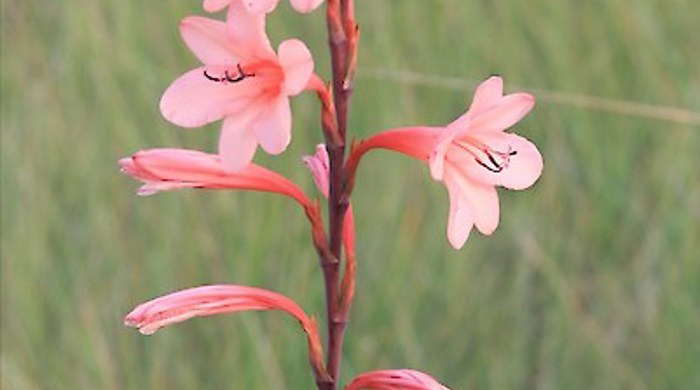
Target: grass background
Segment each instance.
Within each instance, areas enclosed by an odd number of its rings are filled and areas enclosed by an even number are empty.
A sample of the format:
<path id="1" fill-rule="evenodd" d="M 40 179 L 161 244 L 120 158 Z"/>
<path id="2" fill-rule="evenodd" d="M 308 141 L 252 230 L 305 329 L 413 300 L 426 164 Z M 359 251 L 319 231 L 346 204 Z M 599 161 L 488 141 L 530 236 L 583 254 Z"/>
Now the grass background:
<path id="1" fill-rule="evenodd" d="M 475 83 L 493 73 L 504 75 L 507 90 L 540 90 L 538 107 L 516 130 L 538 144 L 545 158 L 544 174 L 533 190 L 501 193 L 502 222 L 492 238 L 473 233 L 463 251 L 452 251 L 445 238 L 447 198 L 444 188 L 430 179 L 425 166 L 401 156 L 380 152 L 370 155 L 361 169 L 354 198 L 359 240 L 359 289 L 347 339 L 342 376 L 346 381 L 359 372 L 380 368 L 408 367 L 425 370 L 455 389 L 700 389 L 700 119 L 700 24 L 700 3 L 694 0 L 533 0 L 529 1 L 379 0 L 356 2 L 363 36 L 351 125 L 358 138 L 385 128 L 413 124 L 446 124 L 464 110 Z M 177 22 L 185 15 L 202 12 L 198 1 L 3 1 L 1 90 L 2 254 L 2 389 L 306 389 L 313 388 L 303 338 L 292 320 L 275 313 L 245 314 L 190 321 L 147 338 L 121 325 L 123 315 L 140 301 L 177 289 L 207 283 L 235 283 L 268 287 L 294 297 L 310 312 L 322 313 L 321 279 L 303 215 L 291 201 L 276 196 L 246 193 L 183 191 L 143 199 L 134 195 L 137 183 L 117 173 L 116 160 L 144 147 L 175 146 L 213 150 L 219 126 L 184 132 L 163 120 L 156 102 L 170 81 L 197 62 L 178 37 Z M 294 100 L 294 141 L 282 157 L 258 155 L 256 160 L 283 172 L 312 194 L 313 186 L 299 159 L 320 141 L 317 103 L 309 93 Z M 285 1 L 267 23 L 274 43 L 290 35 L 305 39 L 316 55 L 318 73 L 328 76 L 323 12 L 298 17 Z M 604 100 L 592 108 L 579 98 L 560 100 L 554 91 L 650 104 L 634 111 Z M 696 114 L 665 111 L 657 105 L 694 110 Z"/>

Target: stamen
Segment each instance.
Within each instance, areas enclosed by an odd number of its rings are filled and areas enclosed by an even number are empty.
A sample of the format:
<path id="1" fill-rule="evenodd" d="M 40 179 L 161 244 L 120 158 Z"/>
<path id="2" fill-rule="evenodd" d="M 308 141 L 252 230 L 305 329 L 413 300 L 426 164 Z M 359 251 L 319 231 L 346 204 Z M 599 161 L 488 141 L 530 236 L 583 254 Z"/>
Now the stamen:
<path id="1" fill-rule="evenodd" d="M 228 70 L 224 70 L 224 75 L 221 77 L 216 77 L 209 75 L 205 69 L 203 73 L 205 77 L 210 80 L 216 82 L 226 83 L 227 82 L 232 83 L 236 83 L 241 81 L 249 77 L 253 77 L 257 75 L 254 73 L 245 73 L 240 63 L 236 64 L 237 74 L 232 75 Z"/>

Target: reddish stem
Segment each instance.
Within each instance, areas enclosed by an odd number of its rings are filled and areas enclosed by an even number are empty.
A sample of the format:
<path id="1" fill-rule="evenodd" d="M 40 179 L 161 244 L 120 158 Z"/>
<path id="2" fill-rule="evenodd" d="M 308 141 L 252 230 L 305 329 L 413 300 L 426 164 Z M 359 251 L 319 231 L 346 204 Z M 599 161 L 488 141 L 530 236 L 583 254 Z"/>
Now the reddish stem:
<path id="1" fill-rule="evenodd" d="M 328 341 L 327 370 L 333 382 L 329 387 L 322 387 L 333 390 L 337 389 L 343 341 L 352 296 L 341 296 L 340 271 L 340 260 L 342 256 L 342 243 L 344 219 L 349 205 L 349 196 L 345 184 L 346 176 L 344 168 L 345 146 L 353 71 L 356 53 L 356 32 L 352 0 L 327 0 L 327 23 L 332 65 L 333 106 L 335 115 L 335 127 L 332 132 L 326 129 L 326 144 L 329 157 L 330 167 L 328 210 L 329 218 L 329 254 L 321 258 L 325 284 L 328 327 Z M 349 277 L 354 278 L 354 262 Z M 344 281 L 342 286 L 347 286 L 350 282 Z"/>

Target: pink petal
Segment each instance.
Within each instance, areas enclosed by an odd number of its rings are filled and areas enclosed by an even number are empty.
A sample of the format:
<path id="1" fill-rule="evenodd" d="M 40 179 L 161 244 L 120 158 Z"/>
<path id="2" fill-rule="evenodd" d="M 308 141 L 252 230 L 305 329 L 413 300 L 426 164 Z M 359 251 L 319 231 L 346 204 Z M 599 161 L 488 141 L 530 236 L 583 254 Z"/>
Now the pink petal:
<path id="1" fill-rule="evenodd" d="M 239 45 L 245 58 L 269 59 L 275 60 L 276 56 L 271 46 L 265 30 L 265 13 L 255 14 L 248 11 L 243 4 L 243 0 L 237 0 L 232 2 L 228 11 L 226 24 L 228 29 L 230 39 Z"/>
<path id="2" fill-rule="evenodd" d="M 302 13 L 308 13 L 312 11 L 318 7 L 324 0 L 291 0 L 291 3 L 295 10 Z"/>
<path id="3" fill-rule="evenodd" d="M 429 163 L 429 167 L 432 178 L 439 181 L 443 179 L 445 162 L 445 159 L 455 137 L 460 133 L 461 129 L 460 127 L 450 125 L 442 131 L 438 140 L 430 156 Z M 453 123 L 458 122 L 463 124 L 467 129 L 470 119 L 468 112 Z"/>
<path id="4" fill-rule="evenodd" d="M 455 191 L 453 196 L 457 197 L 468 206 L 470 214 L 473 219 L 474 223 L 481 233 L 489 235 L 496 229 L 499 221 L 499 205 L 496 189 L 492 186 L 479 183 L 472 180 L 458 167 L 451 163 L 445 170 L 445 180 L 446 186 L 449 182 L 448 190 Z"/>
<path id="5" fill-rule="evenodd" d="M 450 181 L 444 181 L 448 190 L 450 205 L 448 220 L 447 231 L 448 240 L 455 249 L 460 249 L 466 242 L 472 229 L 474 223 L 470 206 L 463 197 L 459 188 Z"/>
<path id="6" fill-rule="evenodd" d="M 190 318 L 206 316 L 215 314 L 254 310 L 279 310 L 287 312 L 294 317 L 301 323 L 305 330 L 309 330 L 312 322 L 298 305 L 286 296 L 271 291 L 250 287 L 227 285 L 214 285 L 197 287 L 181 291 L 157 298 L 138 306 L 126 316 L 124 321 L 127 326 L 137 327 L 144 334 L 151 334 L 165 326 L 184 321 Z"/>
<path id="7" fill-rule="evenodd" d="M 206 11 L 211 13 L 220 11 L 230 4 L 232 0 L 204 0 L 203 7 Z"/>
<path id="8" fill-rule="evenodd" d="M 214 65 L 226 65 L 241 62 L 240 56 L 246 52 L 237 50 L 227 32 L 226 24 L 220 21 L 198 16 L 191 16 L 183 19 L 180 23 L 180 32 L 184 41 L 195 55 L 203 64 Z"/>
<path id="9" fill-rule="evenodd" d="M 312 156 L 305 156 L 303 160 L 312 175 L 315 184 L 318 190 L 327 198 L 329 191 L 329 171 L 330 167 L 329 163 L 329 159 L 325 144 L 319 144 L 316 148 L 316 153 Z"/>
<path id="10" fill-rule="evenodd" d="M 301 92 L 307 85 L 313 73 L 314 68 L 314 64 L 312 56 L 306 45 L 302 42 L 296 39 L 290 39 L 281 43 L 278 49 L 279 62 L 283 69 L 285 77 L 284 85 L 283 89 L 285 94 L 292 96 Z"/>
<path id="11" fill-rule="evenodd" d="M 274 155 L 282 153 L 287 147 L 291 140 L 291 130 L 292 122 L 289 101 L 288 97 L 277 97 L 275 100 L 269 101 L 252 124 L 253 131 L 263 149 L 268 153 Z"/>
<path id="12" fill-rule="evenodd" d="M 165 118 L 177 125 L 188 128 L 201 126 L 221 119 L 225 116 L 235 114 L 249 107 L 259 91 L 259 87 L 254 80 L 232 84 L 226 84 L 209 80 L 204 75 L 205 67 L 190 70 L 172 83 L 165 92 L 160 101 L 161 112 Z"/>
<path id="13" fill-rule="evenodd" d="M 503 81 L 501 77 L 493 76 L 479 84 L 475 92 L 473 100 L 469 110 L 473 115 L 477 115 L 493 107 L 498 104 L 503 96 Z"/>
<path id="14" fill-rule="evenodd" d="M 278 4 L 279 0 L 241 0 L 246 8 L 248 12 L 256 14 L 263 14 L 268 13 L 273 11 Z"/>
<path id="15" fill-rule="evenodd" d="M 235 189 L 276 193 L 291 197 L 307 210 L 310 206 L 310 202 L 304 193 L 292 182 L 275 172 L 254 164 L 249 164 L 239 171 L 233 172 L 226 172 L 219 156 L 192 150 L 180 149 L 151 149 L 138 152 L 129 158 L 121 159 L 119 163 L 125 173 L 145 183 L 139 191 L 139 195 L 150 195 L 157 192 L 182 188 Z"/>
<path id="16" fill-rule="evenodd" d="M 397 370 L 379 370 L 367 372 L 357 376 L 346 386 L 344 390 L 359 390 L 363 389 L 386 390 L 450 390 L 430 376 L 422 372 L 408 369 L 399 369 Z"/>
<path id="17" fill-rule="evenodd" d="M 534 184 L 540 176 L 543 168 L 543 159 L 536 146 L 526 138 L 510 133 L 502 133 L 482 132 L 473 136 L 491 148 L 504 152 L 513 151 L 517 153 L 510 157 L 507 166 L 500 172 L 492 172 L 477 164 L 470 162 L 465 165 L 465 170 L 471 178 L 482 183 L 493 185 L 498 185 L 515 190 L 519 190 L 527 188 Z"/>
<path id="18" fill-rule="evenodd" d="M 224 122 L 222 128 L 219 141 L 219 153 L 222 162 L 225 169 L 232 172 L 239 171 L 248 165 L 252 160 L 257 149 L 258 141 L 251 126 L 251 122 L 254 114 L 252 110 L 240 115 L 227 117 Z"/>
<path id="19" fill-rule="evenodd" d="M 470 131 L 502 131 L 514 125 L 530 112 L 535 104 L 535 100 L 533 96 L 527 93 L 516 93 L 507 95 L 501 99 L 495 106 L 483 112 L 475 113 L 472 117 L 472 121 Z"/>

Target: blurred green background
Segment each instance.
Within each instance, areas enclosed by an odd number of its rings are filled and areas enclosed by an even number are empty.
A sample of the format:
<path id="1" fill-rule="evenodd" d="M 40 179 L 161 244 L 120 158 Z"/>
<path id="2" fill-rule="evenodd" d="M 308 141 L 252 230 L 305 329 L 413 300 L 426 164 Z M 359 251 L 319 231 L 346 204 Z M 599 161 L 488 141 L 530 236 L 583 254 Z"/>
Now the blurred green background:
<path id="1" fill-rule="evenodd" d="M 700 23 L 700 2 L 693 0 L 533 0 L 529 1 L 377 0 L 356 2 L 363 38 L 351 126 L 358 137 L 390 127 L 414 124 L 446 125 L 464 110 L 476 83 L 493 73 L 504 75 L 507 91 L 532 90 L 539 96 L 538 107 L 515 130 L 537 143 L 545 158 L 544 175 L 529 192 L 500 191 L 502 215 L 499 229 L 489 238 L 474 232 L 463 250 L 454 252 L 446 241 L 447 194 L 420 163 L 388 152 L 372 153 L 362 165 L 354 198 L 359 240 L 359 288 L 345 347 L 343 381 L 370 369 L 409 367 L 429 372 L 454 389 L 700 389 Z M 174 146 L 214 150 L 220 124 L 186 132 L 164 121 L 158 110 L 158 98 L 173 79 L 198 63 L 178 37 L 178 20 L 201 10 L 200 1 L 2 1 L 2 218 L 2 389 L 313 389 L 304 340 L 294 321 L 278 313 L 252 313 L 189 321 L 147 338 L 122 325 L 122 317 L 137 303 L 173 290 L 208 283 L 234 283 L 266 287 L 293 296 L 308 312 L 322 314 L 321 277 L 303 214 L 287 198 L 252 193 L 183 191 L 142 198 L 134 195 L 138 183 L 119 174 L 115 161 L 145 147 Z M 321 141 L 316 98 L 309 93 L 294 100 L 294 141 L 282 157 L 256 156 L 257 161 L 280 171 L 314 195 L 313 184 L 299 159 Z M 269 17 L 268 29 L 274 43 L 292 35 L 306 40 L 315 54 L 319 74 L 329 76 L 323 11 L 300 17 L 283 0 L 278 12 Z"/>

